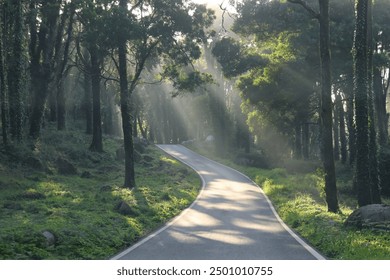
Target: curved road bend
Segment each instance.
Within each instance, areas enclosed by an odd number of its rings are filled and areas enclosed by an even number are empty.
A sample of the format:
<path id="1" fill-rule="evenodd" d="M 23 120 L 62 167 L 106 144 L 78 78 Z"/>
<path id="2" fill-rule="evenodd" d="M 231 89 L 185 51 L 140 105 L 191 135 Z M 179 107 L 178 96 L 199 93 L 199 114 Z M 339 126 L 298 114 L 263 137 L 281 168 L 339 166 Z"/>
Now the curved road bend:
<path id="1" fill-rule="evenodd" d="M 273 208 L 260 188 L 244 175 L 232 169 L 217 163 L 199 155 L 180 145 L 158 145 L 161 149 L 191 167 L 200 175 L 203 182 L 203 189 L 195 202 L 179 216 L 162 228 L 116 256 L 112 259 L 165 260 L 179 259 L 177 260 L 231 259 L 245 260 L 256 259 L 275 260 L 280 259 L 284 260 L 301 259 L 307 260 L 324 258 L 292 232 L 276 215 Z"/>

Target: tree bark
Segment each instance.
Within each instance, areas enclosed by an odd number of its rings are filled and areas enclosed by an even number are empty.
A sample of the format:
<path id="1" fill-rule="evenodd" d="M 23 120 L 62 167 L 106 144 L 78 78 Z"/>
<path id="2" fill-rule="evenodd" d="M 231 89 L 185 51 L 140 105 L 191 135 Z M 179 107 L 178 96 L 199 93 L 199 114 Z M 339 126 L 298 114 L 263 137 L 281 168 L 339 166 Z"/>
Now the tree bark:
<path id="1" fill-rule="evenodd" d="M 7 111 L 8 113 L 7 98 L 7 94 L 5 82 L 5 78 L 4 51 L 4 47 L 5 25 L 4 27 L 5 17 L 4 15 L 5 11 L 0 10 L 1 14 L 0 15 L 0 89 L 1 115 L 2 131 L 2 135 L 3 145 L 7 147 L 8 141 L 8 120 L 7 115 L 8 117 Z M 5 9 L 5 7 L 2 8 Z"/>
<path id="2" fill-rule="evenodd" d="M 100 99 L 101 87 L 100 83 L 101 79 L 101 66 L 99 61 L 98 52 L 96 46 L 91 46 L 89 50 L 90 54 L 91 64 L 91 71 L 92 93 L 92 117 L 93 121 L 92 126 L 92 142 L 90 146 L 90 151 L 103 152 L 102 130 L 101 113 L 101 101 Z"/>
<path id="3" fill-rule="evenodd" d="M 148 139 L 147 134 L 147 128 L 146 130 L 143 126 L 143 124 L 140 114 L 138 114 L 137 117 L 138 120 L 137 123 L 142 136 L 145 140 Z"/>
<path id="4" fill-rule="evenodd" d="M 300 123 L 295 125 L 295 149 L 294 156 L 295 154 L 295 159 L 302 159 L 302 132 L 301 125 Z"/>
<path id="5" fill-rule="evenodd" d="M 303 124 L 302 131 L 302 149 L 303 147 L 302 152 L 303 158 L 306 160 L 308 160 L 310 156 L 310 137 L 309 133 L 310 129 L 309 122 L 308 124 L 307 122 Z"/>
<path id="6" fill-rule="evenodd" d="M 66 77 L 67 73 L 67 69 L 66 68 L 68 64 L 69 52 L 71 41 L 72 41 L 74 16 L 75 10 L 75 6 L 71 4 L 69 14 L 68 24 L 66 32 L 66 40 L 64 45 L 62 54 L 60 62 L 58 66 L 56 81 L 56 85 L 57 99 L 56 97 L 57 105 L 57 130 L 64 130 L 66 125 L 66 99 L 64 87 L 64 81 Z"/>
<path id="7" fill-rule="evenodd" d="M 358 199 L 358 204 L 360 207 L 371 203 L 371 196 L 369 174 L 370 167 L 369 164 L 369 142 L 368 119 L 368 94 L 367 96 L 368 86 L 367 57 L 368 52 L 367 45 L 367 24 L 368 0 L 356 0 L 356 22 L 354 44 L 353 50 L 354 58 L 354 81 L 355 103 L 356 127 L 356 147 L 357 151 L 356 158 L 355 181 Z"/>
<path id="8" fill-rule="evenodd" d="M 386 109 L 387 95 L 386 91 L 382 88 L 382 78 L 381 74 L 380 69 L 375 67 L 373 71 L 374 71 L 373 76 L 373 89 L 374 93 L 375 109 L 377 117 L 378 135 L 378 141 L 380 146 L 384 146 L 388 144 L 388 117 Z"/>
<path id="9" fill-rule="evenodd" d="M 377 140 L 375 111 L 374 107 L 373 84 L 373 41 L 372 18 L 372 0 L 368 0 L 368 10 L 367 31 L 368 53 L 367 64 L 368 72 L 367 70 L 368 80 L 368 97 L 369 131 L 369 150 L 370 182 L 370 186 L 372 199 L 372 203 L 379 204 L 381 203 L 380 187 L 378 165 L 378 149 Z"/>
<path id="10" fill-rule="evenodd" d="M 334 158 L 337 162 L 338 161 L 340 160 L 340 136 L 339 132 L 340 124 L 338 106 L 339 108 L 338 100 L 339 94 L 337 91 L 335 88 L 334 93 L 336 97 L 335 104 L 333 112 L 334 118 L 334 126 L 333 131 L 334 129 Z"/>
<path id="11" fill-rule="evenodd" d="M 347 78 L 347 83 L 345 91 L 344 89 L 347 99 L 347 103 L 346 101 L 347 109 L 347 125 L 348 133 L 349 161 L 349 165 L 352 166 L 355 164 L 356 158 L 356 126 L 354 117 L 355 109 L 354 99 L 355 100 L 354 94 L 353 87 L 353 78 L 351 77 L 352 78 Z"/>
<path id="12" fill-rule="evenodd" d="M 331 95 L 332 91 L 331 84 L 331 67 L 330 44 L 329 10 L 329 0 L 319 0 L 320 14 L 320 47 L 321 69 L 321 109 L 320 118 L 322 129 L 322 144 L 323 162 L 325 174 L 325 187 L 326 199 L 328 207 L 328 211 L 333 212 L 338 212 L 339 210 L 337 192 L 335 168 L 333 152 L 332 112 L 332 104 Z"/>
<path id="13" fill-rule="evenodd" d="M 132 124 L 133 124 L 131 112 L 131 94 L 135 87 L 135 79 L 132 83 L 133 87 L 130 92 L 128 87 L 127 66 L 127 41 L 124 33 L 119 34 L 118 49 L 118 60 L 120 83 L 121 110 L 122 120 L 122 126 L 124 138 L 125 162 L 125 174 L 124 187 L 131 189 L 136 187 L 134 162 L 133 131 Z M 122 12 L 122 16 L 126 16 L 127 6 L 127 0 L 120 0 L 119 4 Z M 139 76 L 134 78 L 138 79 Z"/>
<path id="14" fill-rule="evenodd" d="M 57 129 L 60 130 L 64 130 L 66 127 L 66 102 L 64 84 L 64 77 L 61 77 L 59 81 L 58 80 L 57 88 L 56 93 L 57 91 L 57 99 L 56 97 L 57 105 Z"/>
<path id="15" fill-rule="evenodd" d="M 93 129 L 92 128 L 92 92 L 91 87 L 92 83 L 91 80 L 90 73 L 86 72 L 84 72 L 84 79 L 83 83 L 84 95 L 83 105 L 85 114 L 86 124 L 86 134 L 92 134 Z"/>
<path id="16" fill-rule="evenodd" d="M 37 10 L 36 3 L 32 2 L 30 4 L 30 58 L 31 56 L 30 69 L 32 84 L 33 98 L 30 121 L 30 129 L 29 133 L 32 138 L 37 139 L 40 135 L 40 131 L 44 113 L 44 109 L 48 93 L 48 89 L 52 72 L 53 71 L 52 62 L 55 42 L 56 32 L 63 32 L 57 29 L 57 21 L 59 14 L 60 5 L 54 1 L 47 1 L 42 5 L 48 5 L 42 8 L 42 14 L 40 18 L 39 31 L 37 33 Z M 47 9 L 47 6 L 51 6 L 51 9 Z"/>
<path id="17" fill-rule="evenodd" d="M 8 77 L 9 108 L 10 132 L 11 136 L 14 140 L 19 141 L 22 139 L 22 122 L 23 118 L 22 107 L 22 78 L 23 44 L 23 21 L 22 2 L 19 0 L 10 6 L 10 18 L 13 24 L 12 33 L 13 31 L 13 48 L 9 51 L 11 51 L 8 63 L 8 72 L 7 79 Z"/>
<path id="18" fill-rule="evenodd" d="M 336 98 L 337 109 L 337 113 L 339 117 L 339 122 L 340 142 L 340 146 L 341 164 L 345 164 L 347 160 L 347 141 L 346 134 L 345 119 L 345 115 L 344 108 L 341 96 L 339 93 Z"/>
<path id="19" fill-rule="evenodd" d="M 321 153 L 325 174 L 325 188 L 326 200 L 329 212 L 338 212 L 339 210 L 336 181 L 335 167 L 333 149 L 333 130 L 332 107 L 332 101 L 331 96 L 332 92 L 331 75 L 330 37 L 329 14 L 329 0 L 319 0 L 320 13 L 316 13 L 304 0 L 288 0 L 289 2 L 299 4 L 304 8 L 315 18 L 319 20 L 320 30 L 320 51 L 321 73 L 321 97 L 320 120 L 321 142 Z"/>

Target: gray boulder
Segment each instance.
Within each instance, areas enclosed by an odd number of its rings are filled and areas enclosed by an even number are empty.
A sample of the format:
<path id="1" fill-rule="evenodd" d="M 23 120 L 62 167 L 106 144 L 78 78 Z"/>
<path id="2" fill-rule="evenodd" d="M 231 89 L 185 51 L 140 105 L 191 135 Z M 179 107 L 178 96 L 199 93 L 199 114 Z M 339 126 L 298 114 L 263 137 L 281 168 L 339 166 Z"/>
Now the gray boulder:
<path id="1" fill-rule="evenodd" d="M 390 205 L 378 204 L 373 204 L 364 206 L 356 210 L 349 216 L 345 222 L 345 225 L 355 227 L 359 229 L 367 228 L 390 231 Z"/>
<path id="2" fill-rule="evenodd" d="M 130 205 L 123 201 L 121 201 L 115 206 L 115 210 L 119 213 L 123 215 L 130 216 L 136 216 L 137 214 L 136 212 Z"/>
<path id="3" fill-rule="evenodd" d="M 42 234 L 44 237 L 46 241 L 46 246 L 51 246 L 55 244 L 56 240 L 55 236 L 49 231 L 44 231 Z"/>

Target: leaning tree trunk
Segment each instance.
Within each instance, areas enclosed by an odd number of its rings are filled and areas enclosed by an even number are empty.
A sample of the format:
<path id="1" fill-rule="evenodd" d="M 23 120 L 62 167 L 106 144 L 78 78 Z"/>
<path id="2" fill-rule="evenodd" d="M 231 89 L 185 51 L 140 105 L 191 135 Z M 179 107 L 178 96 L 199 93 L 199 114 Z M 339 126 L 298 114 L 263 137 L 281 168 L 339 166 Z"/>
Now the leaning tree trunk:
<path id="1" fill-rule="evenodd" d="M 371 196 L 369 174 L 370 176 L 369 149 L 368 113 L 368 97 L 367 93 L 368 89 L 367 54 L 368 54 L 367 43 L 367 18 L 368 0 L 356 0 L 356 22 L 354 44 L 353 50 L 354 58 L 354 81 L 355 103 L 356 129 L 356 147 L 357 151 L 356 158 L 355 181 L 358 199 L 358 203 L 360 207 L 371 203 Z"/>
<path id="2" fill-rule="evenodd" d="M 322 150 L 323 162 L 325 173 L 325 187 L 326 199 L 328 207 L 328 211 L 333 212 L 338 212 L 339 210 L 336 181 L 335 167 L 333 151 L 332 110 L 332 104 L 331 95 L 332 91 L 331 84 L 331 68 L 330 45 L 329 9 L 329 0 L 319 0 L 320 12 L 319 18 L 320 22 L 320 47 L 321 69 L 321 80 L 322 84 L 321 95 L 321 112 L 320 116 L 322 129 Z"/>

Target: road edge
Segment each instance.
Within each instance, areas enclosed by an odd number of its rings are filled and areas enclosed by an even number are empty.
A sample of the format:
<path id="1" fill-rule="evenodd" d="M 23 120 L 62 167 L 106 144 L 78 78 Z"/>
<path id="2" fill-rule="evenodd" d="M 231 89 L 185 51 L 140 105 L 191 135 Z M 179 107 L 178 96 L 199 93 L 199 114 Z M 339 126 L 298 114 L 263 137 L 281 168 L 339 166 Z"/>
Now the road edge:
<path id="1" fill-rule="evenodd" d="M 154 145 L 157 147 L 161 150 L 166 154 L 174 158 L 179 161 L 183 164 L 189 167 L 193 170 L 194 170 L 201 180 L 201 188 L 198 195 L 192 203 L 186 208 L 177 216 L 173 218 L 164 225 L 164 226 L 157 230 L 146 236 L 142 239 L 137 242 L 133 245 L 117 254 L 110 258 L 110 260 L 119 260 L 124 256 L 141 246 L 159 234 L 165 231 L 184 215 L 187 211 L 191 209 L 199 199 L 201 196 L 205 188 L 206 184 L 204 179 L 195 169 L 192 165 L 187 163 L 183 161 L 179 158 L 170 154 L 165 150 L 161 147 L 163 145 Z M 181 146 L 189 150 L 189 149 L 181 145 L 179 146 Z"/>

